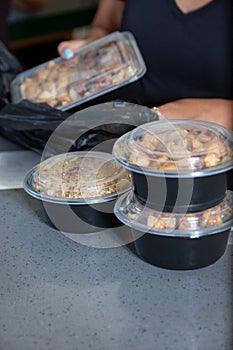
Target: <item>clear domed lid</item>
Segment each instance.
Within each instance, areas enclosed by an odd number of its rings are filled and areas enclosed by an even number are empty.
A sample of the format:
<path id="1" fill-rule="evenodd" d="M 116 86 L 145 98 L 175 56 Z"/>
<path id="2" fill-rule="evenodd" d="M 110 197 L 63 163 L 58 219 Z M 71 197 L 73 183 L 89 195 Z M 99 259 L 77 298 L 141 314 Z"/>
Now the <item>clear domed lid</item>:
<path id="1" fill-rule="evenodd" d="M 77 204 L 82 204 L 87 201 L 93 202 L 105 200 L 124 192 L 131 188 L 131 179 L 130 172 L 119 165 L 111 154 L 100 152 L 89 151 L 91 152 L 73 152 L 61 154 L 47 159 L 42 162 L 32 169 L 27 175 L 24 182 L 24 188 L 28 193 L 37 198 L 53 202 L 67 201 Z"/>
<path id="2" fill-rule="evenodd" d="M 233 132 L 214 123 L 206 122 L 197 120 L 179 119 L 161 120 L 144 124 L 125 134 L 116 141 L 113 148 L 113 153 L 118 161 L 127 168 L 135 172 L 155 175 L 165 174 L 169 177 L 180 176 L 205 176 L 217 173 L 225 172 L 233 167 Z"/>
<path id="3" fill-rule="evenodd" d="M 115 205 L 114 211 L 119 220 L 128 226 L 138 231 L 146 233 L 162 235 L 166 236 L 197 237 L 208 235 L 229 230 L 233 225 L 233 192 L 228 191 L 223 201 L 219 204 L 211 208 L 201 211 L 193 213 L 178 213 L 157 211 L 145 206 L 138 201 L 134 193 L 131 191 L 119 197 Z"/>

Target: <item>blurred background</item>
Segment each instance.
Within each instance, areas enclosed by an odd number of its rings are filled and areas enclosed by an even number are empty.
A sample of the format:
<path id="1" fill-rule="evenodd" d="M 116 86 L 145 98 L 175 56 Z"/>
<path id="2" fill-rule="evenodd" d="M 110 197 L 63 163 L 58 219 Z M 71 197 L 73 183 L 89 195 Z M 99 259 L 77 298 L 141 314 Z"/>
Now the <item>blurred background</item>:
<path id="1" fill-rule="evenodd" d="M 57 46 L 61 41 L 76 38 L 80 38 L 84 37 L 94 15 L 98 0 L 9 0 L 7 5 L 7 0 L 0 0 L 0 16 L 6 16 L 5 28 L 3 27 L 0 39 L 5 43 L 10 51 L 16 56 L 26 69 L 30 68 L 54 58 L 58 56 L 57 50 Z M 4 26 L 4 19 L 1 18 L 2 27 Z"/>

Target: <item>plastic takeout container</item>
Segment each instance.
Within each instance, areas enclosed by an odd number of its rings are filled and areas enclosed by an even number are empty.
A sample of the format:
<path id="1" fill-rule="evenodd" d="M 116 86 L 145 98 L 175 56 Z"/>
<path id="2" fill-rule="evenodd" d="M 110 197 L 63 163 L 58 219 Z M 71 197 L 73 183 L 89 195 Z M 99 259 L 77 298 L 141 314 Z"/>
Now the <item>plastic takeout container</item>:
<path id="1" fill-rule="evenodd" d="M 227 188 L 227 172 L 233 168 L 233 132 L 213 123 L 195 120 L 181 119 L 172 120 L 162 120 L 144 124 L 120 137 L 114 144 L 113 153 L 120 164 L 131 171 L 136 197 L 144 204 L 158 210 L 173 211 L 200 211 L 218 204 L 224 199 Z"/>
<path id="2" fill-rule="evenodd" d="M 91 152 L 72 152 L 51 157 L 45 160 L 29 171 L 24 180 L 24 189 L 30 195 L 42 201 L 45 211 L 50 222 L 54 226 L 61 231 L 72 233 L 82 233 L 93 232 L 101 229 L 119 226 L 120 223 L 115 216 L 113 210 L 115 202 L 118 196 L 131 188 L 131 179 L 130 172 L 123 168 L 117 163 L 112 155 L 107 153 L 90 151 Z"/>
<path id="3" fill-rule="evenodd" d="M 210 265 L 216 261 L 224 254 L 231 229 L 233 225 L 233 192 L 228 191 L 222 202 L 216 206 L 196 213 L 170 213 L 157 211 L 142 205 L 137 199 L 132 190 L 130 192 L 121 196 L 117 201 L 115 207 L 115 216 L 126 225 L 131 227 L 133 236 L 135 239 L 135 246 L 137 254 L 145 261 L 157 266 L 170 269 L 182 270 L 199 268 Z"/>
<path id="4" fill-rule="evenodd" d="M 83 47 L 70 60 L 64 60 L 60 57 L 23 72 L 16 76 L 11 85 L 11 97 L 13 103 L 17 103 L 23 99 L 27 99 L 37 103 L 46 102 L 51 106 L 63 110 L 67 110 L 77 106 L 119 88 L 134 82 L 141 78 L 146 73 L 146 67 L 143 59 L 133 35 L 129 32 L 114 32 Z"/>

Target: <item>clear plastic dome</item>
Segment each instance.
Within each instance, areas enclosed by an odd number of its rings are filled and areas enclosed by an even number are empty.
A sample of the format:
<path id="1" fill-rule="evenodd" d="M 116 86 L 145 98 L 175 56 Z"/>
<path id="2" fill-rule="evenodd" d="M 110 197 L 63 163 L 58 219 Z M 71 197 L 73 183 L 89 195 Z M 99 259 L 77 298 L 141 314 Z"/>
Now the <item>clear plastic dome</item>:
<path id="1" fill-rule="evenodd" d="M 109 199 L 130 189 L 131 185 L 131 176 L 129 171 L 120 166 L 112 155 L 107 153 L 90 151 L 91 152 L 72 152 L 51 157 L 40 163 L 29 172 L 25 178 L 24 187 L 28 193 L 37 198 L 55 202 L 67 200 L 72 203 L 81 204 L 89 200 L 96 202 Z"/>
<path id="2" fill-rule="evenodd" d="M 211 208 L 202 211 L 191 213 L 181 213 L 157 211 L 145 206 L 138 201 L 134 193 L 131 191 L 123 195 L 116 201 L 114 212 L 118 219 L 126 225 L 138 231 L 146 233 L 168 236 L 197 237 L 208 235 L 228 230 L 233 226 L 233 192 L 227 191 L 226 197 L 224 199 L 221 203 Z"/>
<path id="3" fill-rule="evenodd" d="M 142 172 L 146 174 L 158 175 L 165 174 L 170 177 L 181 176 L 205 176 L 217 173 L 225 172 L 233 167 L 233 132 L 213 123 L 196 120 L 178 119 L 172 120 L 162 120 L 144 124 L 129 132 L 120 137 L 114 144 L 113 153 L 118 161 L 127 168 L 135 172 Z"/>

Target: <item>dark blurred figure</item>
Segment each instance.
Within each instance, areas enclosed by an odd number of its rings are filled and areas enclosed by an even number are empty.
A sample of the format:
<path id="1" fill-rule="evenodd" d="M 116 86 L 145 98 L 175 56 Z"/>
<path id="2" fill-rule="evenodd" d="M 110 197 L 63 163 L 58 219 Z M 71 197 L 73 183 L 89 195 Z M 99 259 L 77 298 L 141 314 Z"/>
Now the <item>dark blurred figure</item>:
<path id="1" fill-rule="evenodd" d="M 7 34 L 7 22 L 10 11 L 15 9 L 15 10 L 27 13 L 30 13 L 30 11 L 34 11 L 42 9 L 46 4 L 48 0 L 0 0 L 0 41 L 2 41 L 6 46 L 8 41 Z"/>
<path id="2" fill-rule="evenodd" d="M 14 8 L 15 7 L 20 9 L 23 11 L 28 11 L 39 10 L 45 7 L 47 0 L 12 0 L 12 4 Z"/>
<path id="3" fill-rule="evenodd" d="M 7 21 L 9 13 L 11 6 L 11 0 L 0 0 L 0 41 L 2 41 L 6 46 L 7 44 Z"/>

